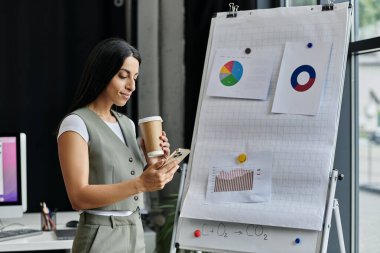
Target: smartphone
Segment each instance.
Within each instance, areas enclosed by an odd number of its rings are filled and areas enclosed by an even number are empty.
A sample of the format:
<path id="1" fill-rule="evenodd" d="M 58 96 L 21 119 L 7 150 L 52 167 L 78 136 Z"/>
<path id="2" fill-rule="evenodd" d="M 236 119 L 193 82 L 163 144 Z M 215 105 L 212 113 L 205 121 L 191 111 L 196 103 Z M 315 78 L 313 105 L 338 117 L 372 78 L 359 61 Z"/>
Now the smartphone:
<path id="1" fill-rule="evenodd" d="M 177 148 L 168 158 L 165 164 L 172 162 L 170 161 L 176 160 L 178 163 L 179 164 L 186 156 L 190 154 L 190 149 Z"/>

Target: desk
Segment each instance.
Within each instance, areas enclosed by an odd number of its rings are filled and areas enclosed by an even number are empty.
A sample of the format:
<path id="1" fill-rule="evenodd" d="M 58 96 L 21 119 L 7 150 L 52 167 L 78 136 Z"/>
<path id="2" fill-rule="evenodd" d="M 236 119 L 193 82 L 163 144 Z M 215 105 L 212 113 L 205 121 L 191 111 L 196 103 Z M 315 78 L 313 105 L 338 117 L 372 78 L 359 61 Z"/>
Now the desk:
<path id="1" fill-rule="evenodd" d="M 42 233 L 44 234 L 0 242 L 0 252 L 21 251 L 53 250 L 70 250 L 72 246 L 73 240 L 57 240 L 53 231 L 46 231 Z M 41 228 L 40 217 L 40 213 L 25 213 L 22 218 L 10 219 L 2 219 L 3 225 L 6 225 L 12 223 L 19 223 L 24 225 L 30 228 L 39 229 Z M 76 212 L 57 212 L 57 228 L 62 229 L 66 228 L 65 225 L 67 221 L 72 220 L 78 220 L 80 215 Z M 144 228 L 145 241 L 146 245 L 146 253 L 153 253 L 155 248 L 156 233 L 148 228 Z M 22 228 L 19 226 L 13 226 L 8 229 L 15 228 Z"/>

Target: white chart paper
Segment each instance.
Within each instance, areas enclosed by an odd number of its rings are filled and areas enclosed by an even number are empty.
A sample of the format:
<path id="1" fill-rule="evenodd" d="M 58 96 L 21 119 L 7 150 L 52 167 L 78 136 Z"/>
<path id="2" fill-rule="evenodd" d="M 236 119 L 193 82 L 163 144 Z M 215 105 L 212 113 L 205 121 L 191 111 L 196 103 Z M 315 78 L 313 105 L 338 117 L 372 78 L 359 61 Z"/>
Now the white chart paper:
<path id="1" fill-rule="evenodd" d="M 253 99 L 259 99 L 263 100 L 267 99 L 269 87 L 272 75 L 274 58 L 272 56 L 273 48 L 265 48 L 251 49 L 249 54 L 245 53 L 245 48 L 239 49 L 218 49 L 216 51 L 212 65 L 207 94 L 211 96 L 236 98 Z"/>
<path id="2" fill-rule="evenodd" d="M 326 75 L 329 63 L 332 44 L 319 41 L 309 42 L 303 42 L 299 43 L 289 42 L 286 43 L 281 65 L 279 77 L 277 83 L 272 112 L 277 113 L 284 113 L 310 115 L 316 115 L 318 111 L 320 103 L 322 90 L 328 75 Z"/>

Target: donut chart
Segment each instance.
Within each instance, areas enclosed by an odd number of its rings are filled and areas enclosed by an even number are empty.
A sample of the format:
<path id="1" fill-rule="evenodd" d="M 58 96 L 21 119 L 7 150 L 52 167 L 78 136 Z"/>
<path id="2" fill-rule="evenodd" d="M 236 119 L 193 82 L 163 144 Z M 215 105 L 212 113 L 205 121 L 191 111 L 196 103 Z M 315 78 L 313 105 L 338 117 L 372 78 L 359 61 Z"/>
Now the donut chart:
<path id="1" fill-rule="evenodd" d="M 294 90 L 298 91 L 299 92 L 303 92 L 309 90 L 313 85 L 315 81 L 316 77 L 316 73 L 313 67 L 309 65 L 301 65 L 295 69 L 291 76 L 291 84 Z M 298 76 L 303 72 L 307 72 L 309 76 L 309 80 L 304 84 L 302 84 L 298 83 Z"/>
<path id="2" fill-rule="evenodd" d="M 224 64 L 220 70 L 219 77 L 220 80 L 223 85 L 229 87 L 233 86 L 239 82 L 242 76 L 243 72 L 243 67 L 241 63 L 237 61 L 230 61 L 225 64 Z"/>

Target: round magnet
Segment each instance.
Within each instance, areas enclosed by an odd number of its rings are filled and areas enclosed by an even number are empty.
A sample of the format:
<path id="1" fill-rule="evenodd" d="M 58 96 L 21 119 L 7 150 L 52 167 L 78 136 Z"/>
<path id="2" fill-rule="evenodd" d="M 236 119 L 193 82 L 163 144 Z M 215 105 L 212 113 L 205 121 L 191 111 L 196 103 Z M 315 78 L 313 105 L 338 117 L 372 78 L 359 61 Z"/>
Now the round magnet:
<path id="1" fill-rule="evenodd" d="M 244 163 L 247 159 L 247 155 L 245 153 L 241 153 L 238 157 L 238 162 L 240 163 Z"/>

